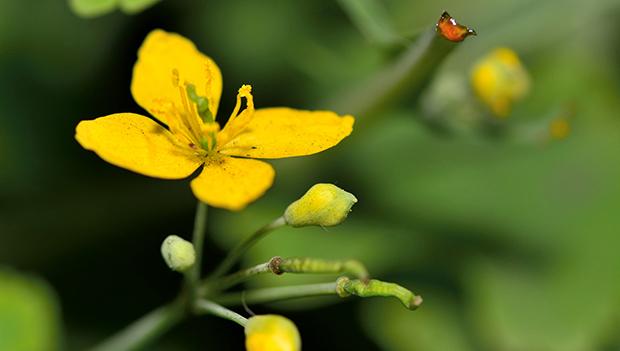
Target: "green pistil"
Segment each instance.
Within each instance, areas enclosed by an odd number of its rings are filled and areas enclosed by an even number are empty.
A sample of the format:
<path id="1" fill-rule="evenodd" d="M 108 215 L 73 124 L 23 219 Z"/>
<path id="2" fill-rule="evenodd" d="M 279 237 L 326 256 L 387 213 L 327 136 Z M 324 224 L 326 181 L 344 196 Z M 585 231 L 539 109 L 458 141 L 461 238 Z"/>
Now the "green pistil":
<path id="1" fill-rule="evenodd" d="M 199 96 L 196 91 L 194 84 L 186 84 L 186 90 L 189 98 L 192 102 L 196 104 L 198 113 L 202 119 L 206 123 L 214 123 L 214 118 L 209 108 L 209 101 L 207 97 Z"/>
<path id="2" fill-rule="evenodd" d="M 216 133 L 214 132 L 209 132 L 207 137 L 202 137 L 200 140 L 200 147 L 208 152 L 210 152 L 216 149 L 217 144 L 216 137 Z"/>
<path id="3" fill-rule="evenodd" d="M 209 138 L 201 138 L 200 140 L 200 144 L 201 148 L 207 151 L 208 152 L 211 150 L 210 147 L 211 142 L 210 142 Z"/>

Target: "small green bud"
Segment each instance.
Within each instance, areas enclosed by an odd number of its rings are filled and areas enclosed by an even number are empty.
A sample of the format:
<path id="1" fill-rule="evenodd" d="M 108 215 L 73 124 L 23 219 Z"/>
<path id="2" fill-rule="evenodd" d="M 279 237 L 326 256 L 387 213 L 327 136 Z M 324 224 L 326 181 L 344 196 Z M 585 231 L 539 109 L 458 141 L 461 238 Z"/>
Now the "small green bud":
<path id="1" fill-rule="evenodd" d="M 169 268 L 178 272 L 184 272 L 193 266 L 195 261 L 195 250 L 192 243 L 176 235 L 169 235 L 163 242 L 161 248 L 161 254 Z"/>
<path id="2" fill-rule="evenodd" d="M 313 186 L 299 199 L 288 206 L 284 214 L 284 218 L 287 224 L 294 227 L 312 226 L 313 225 L 325 227 L 338 225 L 345 220 L 352 207 L 357 201 L 356 197 L 352 194 L 345 191 L 332 184 L 322 184 L 320 183 Z"/>

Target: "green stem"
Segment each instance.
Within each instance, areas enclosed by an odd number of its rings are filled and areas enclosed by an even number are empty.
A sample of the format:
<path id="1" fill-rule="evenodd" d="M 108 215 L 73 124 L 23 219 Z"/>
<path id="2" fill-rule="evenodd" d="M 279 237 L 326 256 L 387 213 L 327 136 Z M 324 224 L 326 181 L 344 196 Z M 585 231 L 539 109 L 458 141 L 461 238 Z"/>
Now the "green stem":
<path id="1" fill-rule="evenodd" d="M 201 295 L 208 291 L 210 293 L 217 291 L 222 291 L 227 289 L 245 280 L 254 276 L 266 273 L 272 272 L 270 265 L 271 261 L 269 261 L 237 272 L 227 276 L 225 276 L 208 284 L 203 284 Z"/>
<path id="2" fill-rule="evenodd" d="M 286 225 L 286 222 L 282 216 L 261 228 L 250 236 L 248 237 L 231 250 L 225 258 L 208 278 L 208 282 L 219 277 L 229 271 L 230 269 L 239 259 L 249 249 L 268 234 L 274 230 Z"/>
<path id="3" fill-rule="evenodd" d="M 178 300 L 167 305 L 162 306 L 145 315 L 114 335 L 93 348 L 92 351 L 121 351 L 138 350 L 144 347 L 149 343 L 167 331 L 173 326 L 182 320 L 186 312 L 184 304 Z"/>
<path id="4" fill-rule="evenodd" d="M 244 302 L 251 304 L 255 304 L 286 300 L 290 299 L 315 296 L 333 295 L 337 295 L 336 285 L 335 281 L 330 283 L 326 283 L 302 285 L 267 288 L 257 289 L 245 291 L 241 293 L 232 293 L 222 295 L 215 299 L 219 303 L 226 305 L 240 305 Z"/>
<path id="5" fill-rule="evenodd" d="M 267 262 L 251 267 L 223 277 L 213 281 L 203 283 L 199 295 L 202 296 L 213 294 L 227 289 L 235 285 L 255 276 L 267 273 L 272 273 L 278 275 L 285 273 L 316 274 L 349 274 L 362 280 L 367 280 L 369 276 L 365 266 L 360 262 L 356 260 L 328 260 L 312 258 L 289 258 L 283 259 L 277 255 Z"/>
<path id="6" fill-rule="evenodd" d="M 376 112 L 404 94 L 415 95 L 426 85 L 439 66 L 457 44 L 446 40 L 440 37 L 433 28 L 424 32 L 412 43 L 408 47 L 395 62 L 371 77 L 367 82 L 343 97 L 338 98 L 335 103 L 331 104 L 336 111 L 344 111 L 358 117 L 366 117 Z"/>
<path id="7" fill-rule="evenodd" d="M 339 0 L 340 5 L 347 14 L 351 20 L 365 37 L 371 42 L 387 47 L 402 46 L 406 44 L 407 40 L 396 31 L 389 17 L 388 12 L 383 3 L 377 0 Z"/>
<path id="8" fill-rule="evenodd" d="M 225 305 L 237 305 L 245 303 L 254 304 L 264 303 L 305 297 L 329 295 L 334 295 L 345 298 L 351 295 L 362 297 L 373 297 L 377 296 L 388 297 L 394 297 L 401 301 L 404 306 L 411 310 L 417 309 L 422 303 L 422 297 L 397 284 L 373 279 L 369 280 L 364 280 L 356 279 L 352 280 L 344 276 L 337 279 L 336 282 L 328 283 L 301 285 L 266 288 L 250 290 L 239 293 L 233 293 L 221 295 L 215 299 L 218 303 Z"/>
<path id="9" fill-rule="evenodd" d="M 195 312 L 199 314 L 209 314 L 217 316 L 235 322 L 240 325 L 244 327 L 247 323 L 247 319 L 239 314 L 226 308 L 211 301 L 202 299 L 196 301 L 194 308 Z"/>
<path id="10" fill-rule="evenodd" d="M 186 276 L 186 285 L 193 297 L 194 292 L 197 288 L 201 273 L 201 268 L 203 251 L 204 239 L 206 231 L 207 218 L 208 206 L 202 202 L 198 201 L 194 223 L 193 237 L 192 241 L 195 249 L 195 263 Z"/>

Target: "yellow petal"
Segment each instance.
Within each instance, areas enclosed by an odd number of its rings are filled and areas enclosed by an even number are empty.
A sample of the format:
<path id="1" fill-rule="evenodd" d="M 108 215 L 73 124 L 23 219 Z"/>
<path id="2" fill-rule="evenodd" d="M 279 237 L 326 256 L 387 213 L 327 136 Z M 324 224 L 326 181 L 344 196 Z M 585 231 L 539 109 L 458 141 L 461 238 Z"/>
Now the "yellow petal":
<path id="1" fill-rule="evenodd" d="M 197 95 L 207 97 L 212 115 L 216 115 L 222 88 L 222 78 L 220 70 L 213 60 L 198 51 L 191 41 L 175 33 L 170 33 L 157 29 L 149 33 L 138 52 L 138 59 L 134 67 L 131 91 L 136 102 L 152 114 L 168 124 L 167 117 L 172 106 L 179 110 L 183 110 L 183 103 L 179 89 L 185 89 L 185 83 L 194 84 Z M 178 74 L 178 78 L 174 77 Z"/>
<path id="2" fill-rule="evenodd" d="M 227 157 L 220 157 L 207 160 L 201 174 L 190 183 L 194 194 L 199 200 L 212 206 L 232 210 L 240 210 L 261 196 L 272 185 L 275 174 L 274 169 L 267 163 L 256 160 Z"/>
<path id="3" fill-rule="evenodd" d="M 279 158 L 314 154 L 334 146 L 351 133 L 354 121 L 353 117 L 348 115 L 342 117 L 331 111 L 307 111 L 288 108 L 269 108 L 256 110 L 253 118 L 242 133 L 221 147 L 220 153 L 231 155 L 255 158 Z"/>
<path id="4" fill-rule="evenodd" d="M 179 146 L 171 133 L 152 120 L 144 116 L 128 113 L 119 113 L 91 120 L 81 121 L 76 128 L 76 139 L 85 149 L 92 150 L 104 160 L 117 166 L 148 176 L 167 179 L 178 179 L 187 177 L 200 165 L 201 161 L 190 149 Z"/>

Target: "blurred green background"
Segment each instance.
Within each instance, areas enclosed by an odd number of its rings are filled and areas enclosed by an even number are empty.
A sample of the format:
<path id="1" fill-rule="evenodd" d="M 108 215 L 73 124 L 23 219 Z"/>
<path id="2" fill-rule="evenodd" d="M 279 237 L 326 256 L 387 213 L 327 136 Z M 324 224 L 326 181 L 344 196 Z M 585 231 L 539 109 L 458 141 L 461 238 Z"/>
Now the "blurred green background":
<path id="1" fill-rule="evenodd" d="M 354 133 L 337 147 L 313 157 L 276 161 L 277 181 L 267 195 L 241 213 L 211 210 L 205 269 L 213 267 L 230 245 L 282 213 L 286 206 L 316 182 L 332 182 L 355 194 L 359 200 L 348 220 L 337 228 L 281 229 L 252 250 L 243 264 L 262 262 L 274 255 L 361 259 L 376 278 L 400 282 L 425 297 L 421 310 L 410 312 L 391 299 L 301 301 L 283 306 L 251 306 L 257 313 L 278 312 L 292 318 L 300 329 L 305 349 L 574 351 L 620 350 L 620 123 L 617 112 L 620 108 L 620 4 L 616 1 L 428 1 L 386 0 L 377 2 L 386 13 L 371 11 L 382 31 L 410 38 L 432 26 L 444 9 L 479 33 L 457 46 L 422 90 L 403 87 L 404 98 L 376 113 L 357 116 Z M 218 63 L 224 75 L 221 116 L 232 110 L 237 87 L 244 83 L 252 83 L 257 107 L 337 108 L 341 114 L 355 110 L 355 98 L 344 107 L 339 98 L 365 84 L 367 78 L 395 61 L 405 48 L 378 40 L 337 1 L 213 1 L 165 0 L 131 15 L 116 10 L 90 18 L 79 17 L 65 1 L 49 0 L 33 2 L 2 0 L 0 8 L 0 351 L 83 350 L 176 295 L 181 279 L 165 267 L 158 246 L 169 233 L 190 237 L 195 203 L 187 182 L 150 179 L 110 165 L 79 146 L 72 136 L 77 122 L 116 112 L 143 112 L 131 98 L 129 86 L 137 49 L 150 29 L 159 28 L 184 34 Z M 491 119 L 472 95 L 466 83 L 472 66 L 477 59 L 500 45 L 516 50 L 531 75 L 532 85 L 528 97 L 516 105 L 511 117 L 493 127 L 503 132 L 490 135 L 471 123 Z M 243 330 L 226 321 L 207 317 L 186 320 L 148 349 L 156 350 L 243 349 Z M 571 135 L 565 140 L 545 141 L 546 122 L 570 105 Z M 256 280 L 254 286 L 335 278 L 288 276 Z M 430 127 L 429 118 L 458 127 L 444 133 Z"/>

